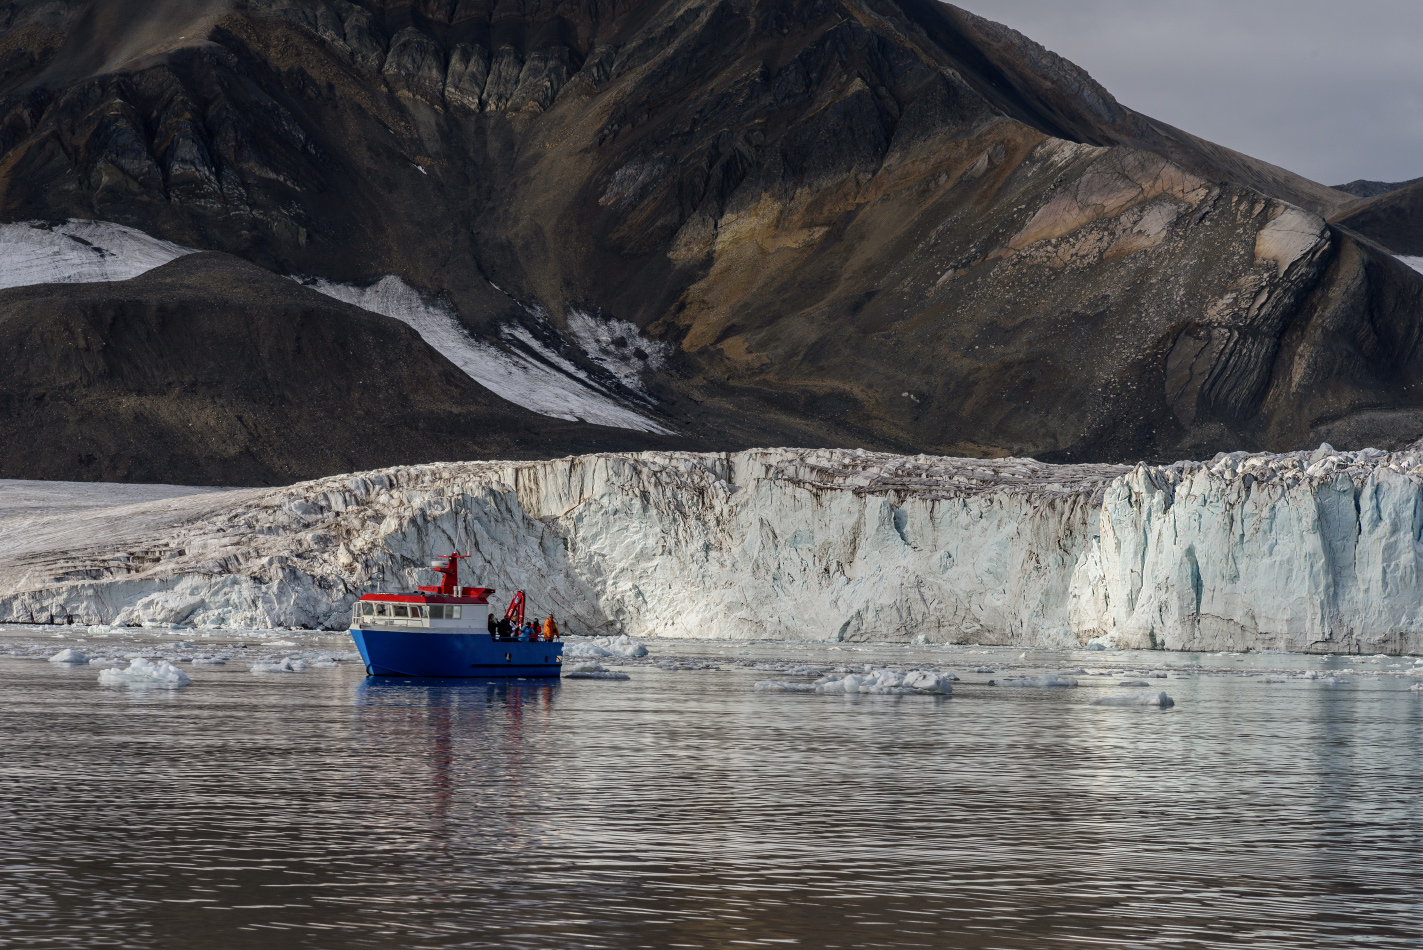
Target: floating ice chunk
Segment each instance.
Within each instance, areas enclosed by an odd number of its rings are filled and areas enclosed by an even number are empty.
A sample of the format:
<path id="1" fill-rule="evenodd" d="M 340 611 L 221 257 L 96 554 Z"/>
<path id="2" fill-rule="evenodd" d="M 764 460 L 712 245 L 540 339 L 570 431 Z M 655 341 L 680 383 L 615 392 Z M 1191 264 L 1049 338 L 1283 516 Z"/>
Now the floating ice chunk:
<path id="1" fill-rule="evenodd" d="M 1084 648 L 1089 651 L 1105 651 L 1109 648 L 1105 644 L 1094 640 L 1095 641 L 1089 641 Z"/>
<path id="2" fill-rule="evenodd" d="M 564 655 L 571 657 L 616 657 L 633 658 L 647 656 L 649 651 L 644 644 L 625 635 L 614 637 L 601 637 L 570 642 L 565 645 Z"/>
<path id="3" fill-rule="evenodd" d="M 327 655 L 322 655 L 314 658 L 310 661 L 310 665 L 314 668 L 334 668 L 339 667 L 340 663 L 336 657 Z"/>
<path id="4" fill-rule="evenodd" d="M 82 665 L 90 663 L 91 658 L 82 652 L 72 648 L 66 648 L 48 658 L 50 663 L 72 665 Z"/>
<path id="5" fill-rule="evenodd" d="M 577 679 L 627 680 L 631 678 L 628 674 L 616 671 L 607 670 L 600 664 L 596 662 L 584 662 L 584 663 L 563 667 L 563 677 Z"/>
<path id="6" fill-rule="evenodd" d="M 99 674 L 99 683 L 108 685 L 181 687 L 189 684 L 193 681 L 187 674 L 170 663 L 161 660 L 153 662 L 140 657 L 132 660 L 127 668 L 103 669 Z"/>
<path id="7" fill-rule="evenodd" d="M 754 686 L 754 692 L 779 692 L 814 693 L 819 691 L 815 683 L 774 681 L 758 681 Z"/>
<path id="8" fill-rule="evenodd" d="M 1077 679 L 1071 676 L 1061 676 L 1055 673 L 1050 673 L 1039 676 L 1026 675 L 1005 677 L 1002 685 L 1011 686 L 1042 688 L 1058 688 L 1075 687 L 1079 685 Z"/>
<path id="9" fill-rule="evenodd" d="M 1417 683 L 1409 687 L 1409 691 L 1423 693 L 1423 683 Z"/>
<path id="10" fill-rule="evenodd" d="M 975 667 L 974 673 L 983 674 L 992 674 L 996 672 L 994 668 L 985 666 Z"/>
<path id="11" fill-rule="evenodd" d="M 814 684 L 815 692 L 826 694 L 854 694 L 858 693 L 894 695 L 935 694 L 948 694 L 952 692 L 951 680 L 953 675 L 930 671 L 913 671 L 908 674 L 891 670 L 868 670 L 862 673 L 834 674 L 823 677 Z"/>
<path id="12" fill-rule="evenodd" d="M 291 657 L 287 657 L 278 662 L 270 663 L 255 663 L 250 665 L 249 671 L 254 674 L 281 673 L 288 673 L 303 672 L 308 669 L 308 663 L 302 659 Z"/>
<path id="13" fill-rule="evenodd" d="M 193 665 L 201 665 L 216 666 L 225 665 L 227 658 L 226 656 L 199 656 L 192 659 Z"/>
<path id="14" fill-rule="evenodd" d="M 1175 706 L 1174 700 L 1164 691 L 1154 691 L 1148 690 L 1129 694 L 1097 697 L 1089 701 L 1089 705 L 1098 706 L 1130 707 L 1135 706 L 1152 706 L 1164 709 Z"/>
<path id="15" fill-rule="evenodd" d="M 1062 671 L 1062 675 L 1087 675 L 1087 671 L 1083 668 L 1074 669 Z"/>
<path id="16" fill-rule="evenodd" d="M 780 663 L 756 663 L 752 668 L 758 671 L 777 672 L 789 675 L 819 677 L 825 674 L 823 668 L 811 666 Z"/>
<path id="17" fill-rule="evenodd" d="M 1129 681 L 1122 681 L 1115 684 L 1116 686 L 1121 687 L 1144 688 L 1149 686 L 1150 684 L 1143 680 L 1131 680 Z"/>
<path id="18" fill-rule="evenodd" d="M 680 660 L 668 658 L 657 661 L 656 665 L 660 669 L 666 671 L 681 671 L 720 670 L 714 663 L 706 661 L 684 659 Z M 815 675 L 820 675 L 818 669 Z"/>
<path id="19" fill-rule="evenodd" d="M 922 693 L 943 694 L 948 694 L 952 692 L 952 676 L 932 671 L 912 671 L 904 677 L 903 685 Z"/>

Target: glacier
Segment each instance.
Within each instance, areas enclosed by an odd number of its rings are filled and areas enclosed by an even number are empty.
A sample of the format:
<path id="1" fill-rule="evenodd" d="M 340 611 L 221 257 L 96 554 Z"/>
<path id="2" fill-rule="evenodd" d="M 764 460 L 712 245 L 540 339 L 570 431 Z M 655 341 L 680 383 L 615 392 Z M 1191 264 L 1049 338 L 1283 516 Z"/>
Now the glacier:
<path id="1" fill-rule="evenodd" d="M 324 478 L 279 489 L 135 490 L 94 484 L 92 503 L 43 506 L 0 523 L 0 622 L 132 625 L 344 629 L 352 601 L 364 591 L 414 589 L 431 555 L 465 551 L 468 583 L 526 592 L 534 615 L 554 614 L 565 633 L 593 637 L 661 637 L 1096 646 L 1203 651 L 1284 650 L 1326 653 L 1409 654 L 1423 650 L 1423 450 L 1338 452 L 1325 445 L 1314 452 L 1227 455 L 1168 465 L 1050 465 L 1027 459 L 974 460 L 845 450 L 761 449 L 735 453 L 599 454 L 546 461 L 438 463 Z M 0 509 L 39 490 L 31 483 L 0 482 Z M 77 484 L 59 497 L 83 495 Z"/>

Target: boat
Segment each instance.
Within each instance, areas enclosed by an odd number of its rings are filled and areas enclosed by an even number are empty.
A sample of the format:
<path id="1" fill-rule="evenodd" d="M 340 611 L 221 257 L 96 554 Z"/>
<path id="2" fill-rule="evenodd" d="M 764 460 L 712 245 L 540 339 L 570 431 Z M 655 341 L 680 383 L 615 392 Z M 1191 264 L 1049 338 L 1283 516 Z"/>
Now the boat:
<path id="1" fill-rule="evenodd" d="M 438 586 L 421 586 L 413 594 L 363 594 L 353 606 L 350 633 L 365 663 L 367 675 L 414 677 L 558 677 L 561 670 L 563 643 L 556 639 L 521 640 L 493 635 L 488 630 L 489 597 L 496 592 L 493 588 L 459 586 L 458 561 L 469 556 L 455 552 L 433 560 L 429 568 L 442 576 Z M 516 592 L 505 614 L 516 631 L 523 625 L 525 600 L 523 592 Z"/>

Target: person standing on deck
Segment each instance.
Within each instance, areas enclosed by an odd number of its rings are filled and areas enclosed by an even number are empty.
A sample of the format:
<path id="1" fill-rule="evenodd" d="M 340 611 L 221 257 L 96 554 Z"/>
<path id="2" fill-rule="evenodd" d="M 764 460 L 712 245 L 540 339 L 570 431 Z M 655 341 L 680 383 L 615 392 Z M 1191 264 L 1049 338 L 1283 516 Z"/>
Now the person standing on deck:
<path id="1" fill-rule="evenodd" d="M 550 614 L 544 623 L 542 632 L 544 640 L 551 641 L 558 637 L 559 631 L 552 614 Z"/>
<path id="2" fill-rule="evenodd" d="M 495 615 L 492 612 L 488 614 L 488 624 L 487 622 L 488 631 L 492 638 L 497 639 L 498 631 Z"/>

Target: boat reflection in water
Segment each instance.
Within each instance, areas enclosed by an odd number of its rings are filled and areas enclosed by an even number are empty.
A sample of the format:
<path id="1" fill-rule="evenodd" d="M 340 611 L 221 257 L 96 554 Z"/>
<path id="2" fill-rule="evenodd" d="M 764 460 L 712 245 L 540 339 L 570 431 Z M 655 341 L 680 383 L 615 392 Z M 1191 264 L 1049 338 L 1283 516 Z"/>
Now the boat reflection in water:
<path id="1" fill-rule="evenodd" d="M 554 716 L 559 679 L 462 678 L 368 678 L 355 685 L 355 739 L 370 766 L 367 776 L 372 791 L 382 790 L 403 802 L 397 811 L 386 813 L 408 833 L 427 822 L 424 831 L 443 840 L 446 846 L 465 848 L 484 835 L 528 834 L 530 824 L 540 821 L 541 782 L 525 780 L 533 761 L 548 754 L 557 737 L 547 722 Z M 503 789 L 497 801 L 491 799 L 490 788 Z"/>

